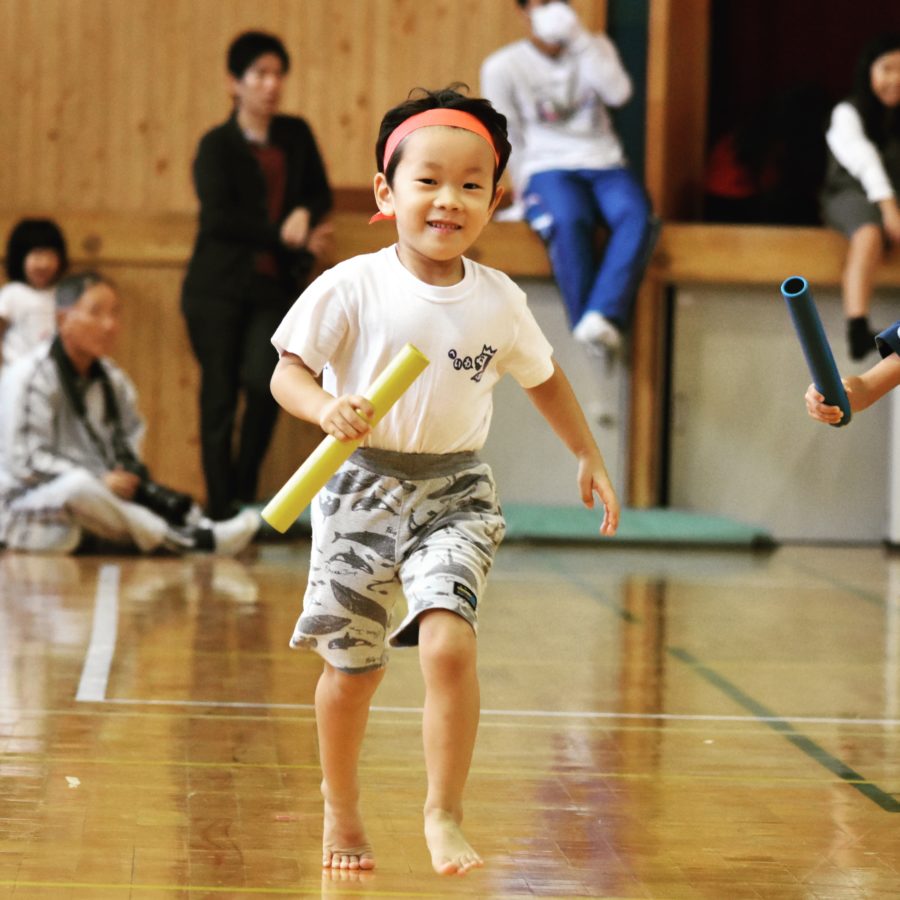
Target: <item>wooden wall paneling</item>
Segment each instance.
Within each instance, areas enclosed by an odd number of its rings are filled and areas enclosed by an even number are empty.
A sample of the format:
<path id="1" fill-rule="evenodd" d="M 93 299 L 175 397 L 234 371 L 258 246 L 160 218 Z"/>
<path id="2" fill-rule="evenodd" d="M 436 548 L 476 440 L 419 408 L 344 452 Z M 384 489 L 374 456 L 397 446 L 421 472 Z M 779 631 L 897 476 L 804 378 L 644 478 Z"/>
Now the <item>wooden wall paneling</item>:
<path id="1" fill-rule="evenodd" d="M 64 208 L 108 209 L 110 198 L 105 186 L 104 176 L 107 163 L 105 133 L 110 109 L 108 88 L 114 75 L 108 71 L 108 4 L 104 1 L 77 0 L 75 4 L 60 4 L 54 25 L 64 29 L 66 50 L 60 66 L 49 74 L 57 96 L 63 83 L 66 87 L 61 99 L 63 113 L 63 195 L 61 204 Z M 145 179 L 143 167 L 140 172 L 134 170 L 131 177 L 140 183 Z M 129 72 L 127 78 L 135 78 L 135 72 Z"/>
<path id="2" fill-rule="evenodd" d="M 5 72 L 6 78 L 0 78 L 0 109 L 6 110 L 3 125 L 0 129 L 0 160 L 4 161 L 0 168 L 0 195 L 9 197 L 4 188 L 8 188 L 10 178 L 2 172 L 15 164 L 20 117 L 24 110 L 14 107 L 15 88 L 21 77 L 21 72 L 17 78 L 11 72 Z M 13 36 L 19 34 L 18 21 L 18 7 L 11 3 L 0 3 L 0 57 L 5 57 L 12 52 Z M 20 53 L 23 58 L 31 54 Z M 11 202 L 13 198 L 8 198 L 6 202 Z M 11 114 L 16 108 L 16 115 Z M 20 67 L 26 63 L 22 60 Z"/>
<path id="3" fill-rule="evenodd" d="M 9 68 L 0 79 L 3 92 L 3 110 L 15 111 L 15 115 L 4 116 L 4 125 L 0 130 L 9 134 L 9 152 L 4 158 L 4 165 L 0 166 L 1 194 L 13 208 L 21 205 L 21 197 L 15 189 L 15 185 L 30 184 L 36 191 L 37 156 L 34 145 L 30 146 L 28 137 L 37 118 L 37 92 L 40 84 L 39 71 L 39 55 L 30 24 L 36 10 L 20 4 L 0 4 L 6 12 L 7 28 L 0 36 L 2 47 L 0 66 L 8 67 L 15 54 L 18 58 L 16 65 Z M 18 55 L 13 49 L 19 46 Z"/>
<path id="4" fill-rule="evenodd" d="M 607 0 L 583 0 L 580 2 L 577 0 L 573 4 L 574 8 L 578 11 L 582 21 L 589 30 L 597 32 L 606 30 L 607 26 Z"/>
<path id="5" fill-rule="evenodd" d="M 41 167 L 33 174 L 34 181 L 23 180 L 22 186 L 37 191 L 43 201 L 49 202 L 63 191 L 63 177 L 69 148 L 62 139 L 64 131 L 61 127 L 61 120 L 64 114 L 64 93 L 71 75 L 64 75 L 66 54 L 76 42 L 66 30 L 56 28 L 40 31 L 40 23 L 34 22 L 38 30 L 30 44 L 31 52 L 37 64 L 35 74 L 35 117 L 29 130 L 27 140 L 32 149 L 31 154 Z M 55 3 L 56 12 L 61 12 L 60 3 Z"/>
<path id="6" fill-rule="evenodd" d="M 139 149 L 135 121 L 138 104 L 133 92 L 137 80 L 133 75 L 133 69 L 138 63 L 130 47 L 131 19 L 122 15 L 121 10 L 110 10 L 110 16 L 116 15 L 116 37 L 110 35 L 106 49 L 110 63 L 110 69 L 117 75 L 109 81 L 109 105 L 114 114 L 107 117 L 104 129 L 104 136 L 108 149 L 108 161 L 106 171 L 106 185 L 114 204 L 119 197 L 121 205 L 117 208 L 127 208 L 134 199 L 132 195 L 134 188 L 130 176 Z"/>
<path id="7" fill-rule="evenodd" d="M 650 0 L 646 127 L 645 181 L 657 214 L 666 220 L 690 217 L 699 209 L 705 154 L 710 0 Z M 631 464 L 628 501 L 638 507 L 652 506 L 660 501 L 663 438 L 664 370 L 663 363 L 665 319 L 663 281 L 649 277 L 641 292 L 636 313 L 634 349 L 632 364 L 633 398 L 631 413 Z"/>
<path id="8" fill-rule="evenodd" d="M 224 58 L 229 41 L 240 31 L 254 26 L 282 34 L 295 63 L 285 85 L 284 110 L 307 115 L 322 145 L 333 182 L 339 187 L 369 187 L 372 175 L 372 148 L 381 115 L 417 85 L 436 87 L 460 79 L 477 92 L 479 67 L 486 54 L 526 33 L 513 0 L 343 0 L 338 4 L 325 0 L 142 0 L 5 0 L 0 6 L 0 102 L 9 115 L 1 138 L 5 165 L 0 173 L 0 195 L 8 208 L 94 209 L 151 212 L 195 210 L 189 169 L 199 136 L 230 113 Z M 575 6 L 591 28 L 606 22 L 604 0 L 576 0 Z"/>
<path id="9" fill-rule="evenodd" d="M 376 67 L 377 41 L 373 32 L 376 16 L 369 4 L 346 4 L 335 12 L 317 44 L 317 77 L 304 84 L 304 96 L 299 108 L 305 112 L 312 123 L 333 184 L 344 185 L 370 186 L 374 167 L 374 144 L 377 127 L 383 112 L 377 92 L 385 75 Z M 314 20 L 318 23 L 329 21 L 320 16 Z M 335 71 L 342 73 L 335 79 Z"/>
<path id="10" fill-rule="evenodd" d="M 657 213 L 666 219 L 690 219 L 699 209 L 705 153 L 709 26 L 709 0 L 651 0 L 649 36 L 645 179 Z"/>
<path id="11" fill-rule="evenodd" d="M 666 281 L 651 269 L 645 277 L 639 290 L 633 315 L 631 357 L 632 372 L 629 417 L 629 453 L 626 480 L 626 503 L 635 508 L 649 508 L 660 504 L 663 460 L 661 450 L 662 440 L 665 369 L 665 345 L 664 341 Z"/>

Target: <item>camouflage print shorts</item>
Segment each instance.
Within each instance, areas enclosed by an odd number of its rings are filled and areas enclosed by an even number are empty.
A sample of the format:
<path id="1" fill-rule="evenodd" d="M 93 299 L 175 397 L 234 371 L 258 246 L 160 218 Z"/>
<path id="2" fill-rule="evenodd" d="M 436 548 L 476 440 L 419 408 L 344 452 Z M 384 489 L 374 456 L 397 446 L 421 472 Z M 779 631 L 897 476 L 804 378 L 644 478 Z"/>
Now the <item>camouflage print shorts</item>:
<path id="1" fill-rule="evenodd" d="M 447 454 L 409 454 L 369 449 L 357 450 L 315 498 L 312 510 L 313 536 L 309 578 L 302 613 L 296 625 L 290 646 L 313 649 L 334 667 L 347 672 L 365 672 L 385 666 L 388 646 L 415 646 L 418 642 L 418 618 L 425 610 L 447 609 L 461 616 L 477 630 L 477 609 L 496 550 L 504 536 L 505 526 L 490 468 L 470 452 Z M 401 588 L 409 611 L 391 633 L 391 618 Z"/>

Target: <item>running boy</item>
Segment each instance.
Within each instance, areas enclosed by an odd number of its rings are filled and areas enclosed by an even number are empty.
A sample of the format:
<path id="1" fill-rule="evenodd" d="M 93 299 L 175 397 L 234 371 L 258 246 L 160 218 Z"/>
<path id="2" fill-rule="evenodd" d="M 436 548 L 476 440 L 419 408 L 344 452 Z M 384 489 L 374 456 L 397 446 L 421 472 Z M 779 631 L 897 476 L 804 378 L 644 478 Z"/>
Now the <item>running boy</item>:
<path id="1" fill-rule="evenodd" d="M 573 392 L 527 306 L 525 295 L 507 276 L 462 257 L 489 220 L 502 194 L 497 184 L 510 154 L 504 117 L 487 102 L 447 89 L 418 95 L 385 114 L 376 145 L 375 198 L 382 218 L 395 218 L 399 240 L 394 246 L 342 262 L 318 278 L 293 306 L 272 338 L 281 358 L 272 377 L 273 395 L 289 413 L 314 423 L 339 440 L 365 438 L 364 443 L 318 495 L 312 509 L 313 544 L 308 587 L 291 645 L 315 650 L 326 662 L 315 695 L 324 795 L 323 866 L 344 869 L 372 869 L 376 863 L 359 814 L 357 765 L 372 696 L 384 673 L 387 646 L 418 646 L 426 693 L 423 728 L 428 787 L 424 810 L 424 835 L 437 873 L 462 874 L 483 862 L 461 832 L 462 797 L 472 755 L 479 716 L 479 688 L 476 671 L 476 611 L 505 526 L 489 468 L 475 457 L 489 430 L 492 388 L 505 372 L 512 374 L 577 459 L 577 482 L 585 505 L 593 507 L 595 491 L 606 508 L 600 533 L 615 534 L 620 510 L 600 453 Z M 374 411 L 361 393 L 407 341 L 414 343 L 432 362 L 373 432 L 365 421 Z M 391 632 L 390 621 L 397 587 L 405 592 L 409 612 Z"/>

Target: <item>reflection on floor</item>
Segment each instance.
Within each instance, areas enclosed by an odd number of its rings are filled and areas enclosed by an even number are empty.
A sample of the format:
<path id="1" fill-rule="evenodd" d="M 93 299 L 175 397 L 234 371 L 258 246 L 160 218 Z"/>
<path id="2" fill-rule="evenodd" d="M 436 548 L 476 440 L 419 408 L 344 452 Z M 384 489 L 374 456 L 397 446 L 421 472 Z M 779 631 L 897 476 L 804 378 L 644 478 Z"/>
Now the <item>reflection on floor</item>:
<path id="1" fill-rule="evenodd" d="M 396 652 L 376 698 L 362 761 L 363 805 L 379 866 L 370 876 L 321 873 L 321 819 L 312 695 L 319 668 L 315 658 L 286 647 L 306 577 L 307 544 L 301 541 L 255 547 L 244 560 L 113 557 L 53 558 L 0 554 L 0 898 L 211 897 L 293 896 L 418 897 L 839 898 L 900 897 L 900 559 L 878 548 L 786 547 L 767 553 L 623 550 L 612 547 L 512 545 L 502 548 L 481 610 L 480 641 L 483 716 L 467 797 L 466 832 L 487 864 L 462 880 L 433 876 L 420 833 L 424 782 L 420 736 L 421 681 L 415 651 Z"/>

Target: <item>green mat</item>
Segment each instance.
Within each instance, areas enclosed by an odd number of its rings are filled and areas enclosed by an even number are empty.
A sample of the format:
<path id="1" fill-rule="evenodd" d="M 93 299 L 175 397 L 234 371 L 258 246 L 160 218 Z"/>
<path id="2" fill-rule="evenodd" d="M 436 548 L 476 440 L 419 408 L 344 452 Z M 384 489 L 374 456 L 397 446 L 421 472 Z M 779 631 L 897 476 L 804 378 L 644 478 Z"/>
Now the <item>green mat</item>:
<path id="1" fill-rule="evenodd" d="M 600 513 L 580 507 L 537 506 L 511 503 L 502 505 L 507 524 L 506 541 L 527 540 L 535 541 L 592 542 L 612 545 L 707 545 L 754 548 L 774 547 L 776 542 L 768 532 L 759 527 L 738 522 L 724 517 L 668 508 L 640 509 L 622 509 L 617 536 L 609 541 L 598 537 Z M 283 537 L 291 538 L 306 536 L 311 532 L 308 508 Z M 260 539 L 276 539 L 282 536 L 264 522 L 260 532 Z"/>
<path id="2" fill-rule="evenodd" d="M 756 547 L 774 546 L 775 542 L 771 535 L 763 529 L 718 516 L 667 508 L 637 509 L 626 508 L 621 511 L 619 529 L 609 544 L 663 544 Z M 599 512 L 581 507 L 563 507 L 505 504 L 504 513 L 507 523 L 507 540 L 597 541 L 601 517 Z"/>

